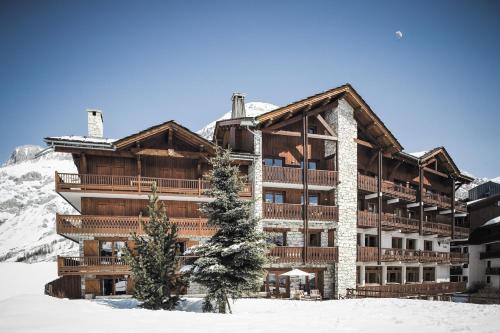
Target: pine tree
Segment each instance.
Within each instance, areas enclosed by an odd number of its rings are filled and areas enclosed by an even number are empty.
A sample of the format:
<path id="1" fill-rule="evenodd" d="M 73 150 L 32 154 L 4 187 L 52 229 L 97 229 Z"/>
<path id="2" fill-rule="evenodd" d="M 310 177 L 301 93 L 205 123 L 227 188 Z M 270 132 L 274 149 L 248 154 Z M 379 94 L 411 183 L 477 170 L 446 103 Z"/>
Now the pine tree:
<path id="1" fill-rule="evenodd" d="M 243 200 L 238 196 L 243 187 L 243 179 L 239 174 L 238 167 L 231 164 L 230 151 L 218 148 L 216 156 L 210 160 L 212 168 L 207 177 L 211 185 L 206 194 L 216 200 L 202 204 L 202 211 L 207 215 L 209 225 L 217 226 L 218 230 L 208 242 L 193 249 L 193 254 L 200 256 L 194 263 L 191 269 L 191 280 L 206 286 L 207 292 L 203 305 L 204 312 L 213 312 L 226 313 L 226 308 L 231 312 L 229 299 L 235 300 L 245 295 L 258 290 L 262 282 L 264 272 L 263 267 L 267 260 L 265 255 L 266 243 L 262 232 L 257 231 L 257 221 L 251 217 L 250 209 L 252 202 L 248 200 Z"/>
<path id="2" fill-rule="evenodd" d="M 149 197 L 148 210 L 148 219 L 140 219 L 145 235 L 141 237 L 134 232 L 131 237 L 135 244 L 135 249 L 126 248 L 125 253 L 125 259 L 131 270 L 135 284 L 135 291 L 134 295 L 141 303 L 142 307 L 155 310 L 162 309 L 172 310 L 178 304 L 180 291 L 186 287 L 186 279 L 178 273 L 179 263 L 176 243 L 177 231 L 175 224 L 170 222 L 164 205 L 159 200 L 155 182 L 152 186 L 152 193 Z"/>

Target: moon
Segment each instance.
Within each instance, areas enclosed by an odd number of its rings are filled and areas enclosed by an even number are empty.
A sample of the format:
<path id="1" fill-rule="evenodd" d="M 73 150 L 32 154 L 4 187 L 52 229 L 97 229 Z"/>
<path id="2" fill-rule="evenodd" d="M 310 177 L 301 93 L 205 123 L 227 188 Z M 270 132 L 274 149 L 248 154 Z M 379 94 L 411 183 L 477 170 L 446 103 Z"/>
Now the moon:
<path id="1" fill-rule="evenodd" d="M 402 32 L 398 30 L 398 31 L 395 32 L 395 34 L 397 38 L 397 39 L 401 39 L 403 38 L 403 34 Z"/>

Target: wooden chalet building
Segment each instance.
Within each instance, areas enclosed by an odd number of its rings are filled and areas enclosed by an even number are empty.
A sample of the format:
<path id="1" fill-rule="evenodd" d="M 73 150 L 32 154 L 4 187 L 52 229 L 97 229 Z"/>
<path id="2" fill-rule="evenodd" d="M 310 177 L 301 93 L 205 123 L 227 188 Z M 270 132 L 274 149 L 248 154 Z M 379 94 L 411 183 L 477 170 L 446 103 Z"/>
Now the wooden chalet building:
<path id="1" fill-rule="evenodd" d="M 241 196 L 254 200 L 253 212 L 274 245 L 269 254 L 271 260 L 262 289 L 270 296 L 289 297 L 292 288 L 319 289 L 324 298 L 339 298 L 354 290 L 368 296 L 392 296 L 449 294 L 463 289 L 465 284 L 450 282 L 450 264 L 467 262 L 467 254 L 450 252 L 449 240 L 468 237 L 469 230 L 463 222 L 467 207 L 455 200 L 455 190 L 472 179 L 462 174 L 444 147 L 414 155 L 405 153 L 397 140 L 351 85 L 343 85 L 255 117 L 246 117 L 242 94 L 233 95 L 232 119 L 217 121 L 212 141 L 208 141 L 171 120 L 119 140 L 107 140 L 102 137 L 102 114 L 94 109 L 89 111 L 89 137 L 49 137 L 44 140 L 57 151 L 73 153 L 79 174 L 56 174 L 56 190 L 82 214 L 71 216 L 57 215 L 57 233 L 80 243 L 80 257 L 58 259 L 60 281 L 56 286 L 72 286 L 80 296 L 131 293 L 133 286 L 129 272 L 120 255 L 132 231 L 141 232 L 139 219 L 146 206 L 146 198 L 152 181 L 159 183 L 160 199 L 166 201 L 170 218 L 179 225 L 181 250 L 206 239 L 215 231 L 198 212 L 199 203 L 210 199 L 203 195 L 208 185 L 202 178 L 208 168 L 207 159 L 214 154 L 215 144 L 232 149 L 232 156 L 249 182 Z M 299 280 L 282 275 L 294 267 L 312 274 Z"/>

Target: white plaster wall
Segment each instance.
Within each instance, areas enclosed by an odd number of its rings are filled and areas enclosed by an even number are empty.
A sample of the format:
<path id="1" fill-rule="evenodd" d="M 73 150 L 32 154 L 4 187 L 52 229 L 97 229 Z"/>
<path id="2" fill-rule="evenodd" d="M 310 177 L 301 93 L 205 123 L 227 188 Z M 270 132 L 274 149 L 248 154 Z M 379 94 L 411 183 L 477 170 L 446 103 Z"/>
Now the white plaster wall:
<path id="1" fill-rule="evenodd" d="M 485 274 L 486 264 L 486 260 L 480 260 L 480 253 L 485 251 L 485 245 L 469 245 L 469 259 L 468 280 L 467 287 L 471 286 L 476 283 L 486 282 Z"/>

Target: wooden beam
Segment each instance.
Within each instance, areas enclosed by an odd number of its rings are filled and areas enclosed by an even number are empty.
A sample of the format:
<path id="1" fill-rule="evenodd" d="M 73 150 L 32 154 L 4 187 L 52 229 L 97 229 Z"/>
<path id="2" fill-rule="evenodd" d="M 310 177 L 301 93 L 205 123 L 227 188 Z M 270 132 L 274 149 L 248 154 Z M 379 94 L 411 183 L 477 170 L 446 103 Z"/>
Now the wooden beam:
<path id="1" fill-rule="evenodd" d="M 433 163 L 437 161 L 434 157 L 433 159 L 432 159 L 428 161 L 423 164 L 424 167 L 428 166 L 428 165 Z"/>
<path id="2" fill-rule="evenodd" d="M 283 121 L 281 121 L 273 125 L 268 125 L 270 120 L 272 122 L 273 120 L 271 119 L 267 122 L 264 125 L 265 128 L 271 130 L 275 130 L 302 120 L 303 115 L 302 114 L 298 114 L 298 115 Z M 307 111 L 307 115 L 310 116 L 315 116 L 315 115 L 325 111 L 336 106 L 337 105 L 337 101 L 335 99 L 335 101 L 319 107 L 317 108 L 313 108 Z M 305 107 L 310 107 L 310 105 L 309 105 Z"/>
<path id="3" fill-rule="evenodd" d="M 76 154 L 80 154 L 84 152 L 89 156 L 100 156 L 123 157 L 128 157 L 132 158 L 136 156 L 128 150 L 120 150 L 116 151 L 110 150 L 85 149 L 79 148 L 60 147 L 56 147 L 55 151 L 58 152 L 62 152 Z"/>
<path id="4" fill-rule="evenodd" d="M 389 171 L 388 179 L 392 179 L 391 178 L 393 174 L 399 167 L 402 163 L 402 161 L 398 161 L 395 167 L 391 169 L 390 173 Z"/>
<path id="5" fill-rule="evenodd" d="M 186 151 L 182 151 L 171 149 L 156 149 L 146 148 L 137 151 L 136 154 L 138 155 L 157 156 L 162 157 L 185 158 L 195 159 L 202 158 L 206 158 L 205 153 L 199 152 Z"/>
<path id="6" fill-rule="evenodd" d="M 377 243 L 378 247 L 378 263 L 380 266 L 382 259 L 382 212 L 383 208 L 382 193 L 382 188 L 383 166 L 383 160 L 382 151 L 378 150 L 377 156 L 378 154 L 377 181 L 377 192 L 379 193 L 377 206 L 378 212 L 378 229 L 377 231 L 378 239 Z"/>
<path id="7" fill-rule="evenodd" d="M 370 148 L 374 149 L 378 148 L 376 146 L 368 142 L 361 139 L 355 138 L 354 141 L 359 144 Z"/>
<path id="8" fill-rule="evenodd" d="M 312 139 L 317 139 L 326 140 L 337 141 L 337 137 L 335 136 L 326 135 L 314 134 L 308 134 L 308 137 Z"/>
<path id="9" fill-rule="evenodd" d="M 302 174 L 303 182 L 303 209 L 304 231 L 304 248 L 303 250 L 304 254 L 303 263 L 307 265 L 308 249 L 308 214 L 309 203 L 308 192 L 308 142 L 308 128 L 309 130 L 308 121 L 308 117 L 306 112 L 304 111 L 302 115 L 303 129 L 302 127 L 303 141 L 303 176 Z"/>
<path id="10" fill-rule="evenodd" d="M 290 131 L 280 130 L 276 131 L 264 129 L 262 132 L 267 134 L 278 135 L 287 136 L 300 137 L 302 136 L 301 132 Z"/>
<path id="11" fill-rule="evenodd" d="M 317 116 L 316 114 L 316 119 L 321 123 L 328 133 L 332 136 L 336 136 L 336 134 L 335 132 L 325 120 L 319 113 Z"/>
<path id="12" fill-rule="evenodd" d="M 449 178 L 449 175 L 426 167 L 423 167 L 423 169 L 427 172 L 440 176 L 445 178 Z"/>

